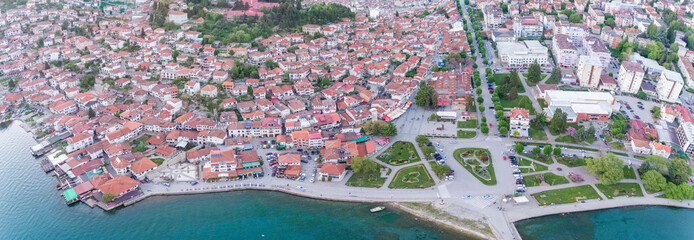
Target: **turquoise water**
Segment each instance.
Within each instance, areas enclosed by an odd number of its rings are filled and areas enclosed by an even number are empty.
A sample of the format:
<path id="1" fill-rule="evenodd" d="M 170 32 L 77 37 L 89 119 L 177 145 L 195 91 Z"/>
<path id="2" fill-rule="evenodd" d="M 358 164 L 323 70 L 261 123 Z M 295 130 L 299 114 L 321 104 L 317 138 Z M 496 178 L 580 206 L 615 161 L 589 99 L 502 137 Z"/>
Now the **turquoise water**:
<path id="1" fill-rule="evenodd" d="M 678 208 L 655 206 L 639 206 L 574 213 L 563 216 L 559 215 L 546 216 L 517 222 L 516 226 L 524 240 L 545 239 L 561 240 L 578 239 L 602 239 L 606 240 L 623 239 L 637 240 L 666 239 L 694 239 L 694 229 L 691 225 L 694 221 L 694 210 Z"/>
<path id="2" fill-rule="evenodd" d="M 91 208 L 81 203 L 68 207 L 55 188 L 56 179 L 50 175 L 44 174 L 37 161 L 29 153 L 29 149 L 35 142 L 17 123 L 0 125 L 0 179 L 3 183 L 0 187 L 0 239 L 208 239 L 212 238 L 229 239 L 466 239 L 467 237 L 420 220 L 399 210 L 390 208 L 373 215 L 368 211 L 375 204 L 368 204 L 324 201 L 304 198 L 274 192 L 248 191 L 199 195 L 160 197 L 150 198 L 132 206 L 109 212 Z"/>

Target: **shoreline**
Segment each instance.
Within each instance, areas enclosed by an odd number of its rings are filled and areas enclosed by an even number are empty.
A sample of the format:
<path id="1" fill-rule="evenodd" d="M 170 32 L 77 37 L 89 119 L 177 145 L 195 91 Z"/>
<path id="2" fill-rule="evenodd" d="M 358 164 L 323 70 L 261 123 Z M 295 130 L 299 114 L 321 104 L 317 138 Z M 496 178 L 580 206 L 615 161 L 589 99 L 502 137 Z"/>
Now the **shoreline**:
<path id="1" fill-rule="evenodd" d="M 469 237 L 480 239 L 500 239 L 495 235 L 491 236 L 487 234 L 482 233 L 478 231 L 463 227 L 464 226 L 457 225 L 449 221 L 447 221 L 437 218 L 431 214 L 425 212 L 421 210 L 414 209 L 410 207 L 404 205 L 401 203 L 391 202 L 387 204 L 402 211 L 420 218 L 424 220 L 435 224 L 439 226 L 447 228 L 461 233 Z M 491 225 L 487 222 L 486 224 L 492 229 Z"/>

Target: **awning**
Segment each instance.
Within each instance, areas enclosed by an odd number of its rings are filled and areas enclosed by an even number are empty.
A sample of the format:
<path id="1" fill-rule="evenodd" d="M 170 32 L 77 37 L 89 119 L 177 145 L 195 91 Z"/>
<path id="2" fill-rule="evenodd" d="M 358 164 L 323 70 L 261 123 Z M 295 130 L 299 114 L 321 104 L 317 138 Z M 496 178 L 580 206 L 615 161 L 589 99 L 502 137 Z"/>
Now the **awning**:
<path id="1" fill-rule="evenodd" d="M 68 202 L 74 200 L 78 196 L 75 191 L 74 188 L 71 188 L 63 192 L 63 195 Z"/>

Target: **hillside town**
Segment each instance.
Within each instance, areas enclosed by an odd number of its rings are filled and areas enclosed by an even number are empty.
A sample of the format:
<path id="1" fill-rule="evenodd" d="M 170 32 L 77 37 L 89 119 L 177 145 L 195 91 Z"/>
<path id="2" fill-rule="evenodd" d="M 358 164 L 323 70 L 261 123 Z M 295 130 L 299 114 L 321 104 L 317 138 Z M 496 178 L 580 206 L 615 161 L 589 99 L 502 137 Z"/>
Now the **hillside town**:
<path id="1" fill-rule="evenodd" d="M 568 203 L 585 203 L 583 210 L 694 198 L 690 156 L 694 156 L 694 64 L 694 7 L 688 1 L 582 0 L 479 1 L 475 0 L 388 1 L 309 0 L 305 1 L 213 0 L 131 0 L 123 1 L 21 0 L 0 4 L 0 114 L 5 121 L 17 120 L 39 143 L 30 148 L 44 170 L 58 179 L 57 190 L 69 205 L 78 202 L 109 211 L 157 195 L 186 194 L 252 189 L 271 189 L 305 196 L 335 200 L 391 202 L 440 202 L 440 208 L 457 216 L 477 220 L 479 224 L 462 228 L 493 238 L 512 239 L 519 234 L 507 223 L 541 215 L 571 211 Z M 459 207 L 476 213 L 460 214 Z"/>

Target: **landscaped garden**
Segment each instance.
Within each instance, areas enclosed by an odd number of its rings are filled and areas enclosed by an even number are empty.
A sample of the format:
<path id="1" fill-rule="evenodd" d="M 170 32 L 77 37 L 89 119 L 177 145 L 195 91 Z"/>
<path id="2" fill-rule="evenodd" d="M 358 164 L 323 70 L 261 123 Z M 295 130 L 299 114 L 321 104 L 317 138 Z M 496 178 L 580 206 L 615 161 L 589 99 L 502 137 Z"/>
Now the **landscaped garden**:
<path id="1" fill-rule="evenodd" d="M 476 136 L 477 132 L 475 131 L 468 131 L 458 130 L 457 133 L 457 138 L 461 138 L 465 139 L 474 138 Z"/>
<path id="2" fill-rule="evenodd" d="M 529 187 L 538 186 L 542 183 L 542 179 L 544 176 L 544 181 L 548 184 L 552 186 L 557 185 L 569 183 L 569 180 L 562 176 L 557 175 L 553 173 L 545 173 L 543 174 L 539 174 L 524 176 L 523 178 L 526 186 Z"/>
<path id="3" fill-rule="evenodd" d="M 588 185 L 584 185 L 580 186 L 566 188 L 553 190 L 544 191 L 530 195 L 535 198 L 538 202 L 540 206 L 559 204 L 573 203 L 585 200 L 592 199 L 602 199 L 592 186 Z"/>
<path id="4" fill-rule="evenodd" d="M 523 153 L 519 155 L 538 161 L 547 164 L 551 164 L 554 162 L 551 157 L 552 156 L 548 156 L 541 154 L 535 154 L 531 152 L 527 152 L 529 153 Z"/>
<path id="5" fill-rule="evenodd" d="M 625 151 L 626 149 L 626 148 L 623 142 L 612 142 L 608 144 L 613 148 L 617 150 L 620 150 Z"/>
<path id="6" fill-rule="evenodd" d="M 409 189 L 424 188 L 430 187 L 435 185 L 434 181 L 422 163 L 416 165 L 407 167 L 402 169 L 397 172 L 394 178 L 390 184 L 389 183 L 389 188 L 396 188 L 400 189 L 405 188 Z"/>
<path id="7" fill-rule="evenodd" d="M 150 159 L 150 160 L 158 165 L 161 165 L 164 161 L 166 159 L 160 158 L 154 158 Z"/>
<path id="8" fill-rule="evenodd" d="M 380 177 L 380 173 L 369 173 L 365 174 L 354 174 L 350 177 L 346 183 L 347 186 L 361 187 L 374 188 L 378 188 L 382 186 L 385 182 L 387 178 L 382 178 Z"/>
<path id="9" fill-rule="evenodd" d="M 556 156 L 555 158 L 558 163 L 571 167 L 586 166 L 586 162 L 584 158 L 577 158 L 565 156 Z"/>
<path id="10" fill-rule="evenodd" d="M 542 171 L 546 171 L 548 170 L 548 166 L 540 164 L 524 158 L 519 158 L 518 165 L 521 172 L 522 173 L 538 172 Z"/>
<path id="11" fill-rule="evenodd" d="M 596 184 L 596 187 L 609 199 L 616 197 L 623 196 L 638 197 L 642 197 L 643 193 L 638 183 L 617 183 L 612 185 Z"/>
<path id="12" fill-rule="evenodd" d="M 478 126 L 477 120 L 471 119 L 470 120 L 462 121 L 458 121 L 457 123 L 457 127 L 460 128 L 477 128 Z"/>
<path id="13" fill-rule="evenodd" d="M 496 185 L 496 180 L 492 163 L 491 154 L 487 149 L 475 148 L 462 148 L 454 151 L 454 158 L 468 171 L 485 185 Z"/>
<path id="14" fill-rule="evenodd" d="M 389 148 L 383 153 L 376 158 L 385 163 L 395 166 L 397 166 L 420 161 L 421 159 L 415 149 L 414 144 L 409 142 L 397 141 Z"/>

